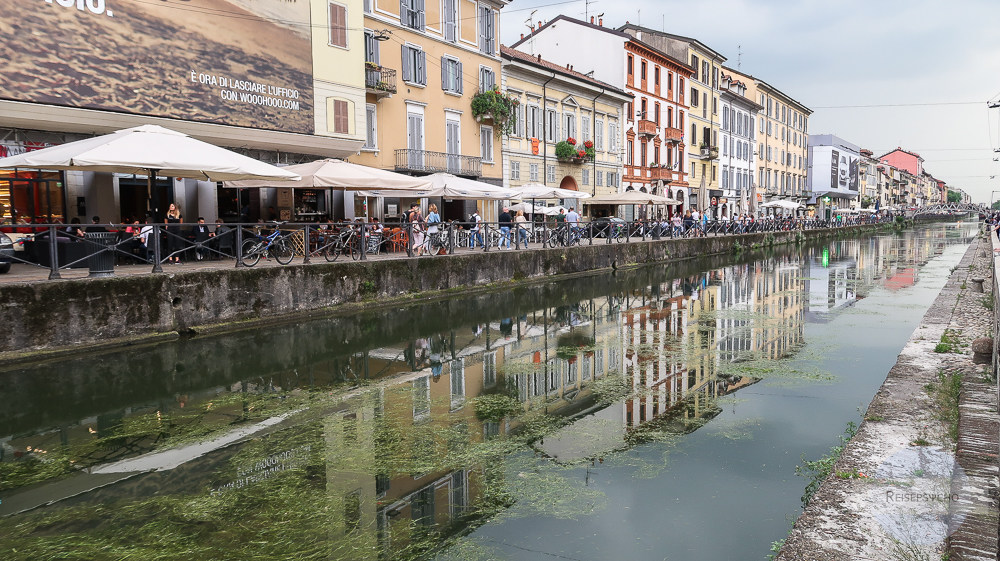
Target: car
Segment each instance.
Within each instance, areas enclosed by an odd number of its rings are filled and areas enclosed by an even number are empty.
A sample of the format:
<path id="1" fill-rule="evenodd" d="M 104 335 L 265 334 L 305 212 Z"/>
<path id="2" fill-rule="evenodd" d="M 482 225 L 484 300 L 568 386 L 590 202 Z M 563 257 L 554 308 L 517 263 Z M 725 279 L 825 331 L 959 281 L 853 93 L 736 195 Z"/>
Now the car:
<path id="1" fill-rule="evenodd" d="M 7 273 L 10 269 L 14 254 L 14 248 L 12 239 L 6 233 L 0 233 L 0 274 Z"/>

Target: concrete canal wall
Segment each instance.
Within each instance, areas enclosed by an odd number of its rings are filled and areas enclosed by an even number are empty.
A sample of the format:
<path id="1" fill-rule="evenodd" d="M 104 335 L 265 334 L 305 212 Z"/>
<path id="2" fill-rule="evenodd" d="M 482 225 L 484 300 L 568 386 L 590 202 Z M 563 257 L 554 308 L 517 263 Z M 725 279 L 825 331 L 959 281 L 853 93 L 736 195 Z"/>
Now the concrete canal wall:
<path id="1" fill-rule="evenodd" d="M 974 356 L 972 340 L 997 334 L 1000 287 L 996 281 L 994 257 L 1000 250 L 996 235 L 975 240 L 908 341 L 865 414 L 856 435 L 850 440 L 789 534 L 776 559 L 780 561 L 905 560 L 996 560 L 998 551 L 998 451 L 1000 436 L 995 352 L 992 359 Z M 973 279 L 984 279 L 984 292 Z"/>
<path id="2" fill-rule="evenodd" d="M 611 244 L 599 239 L 579 247 L 522 251 L 497 251 L 443 257 L 332 263 L 155 274 L 94 279 L 50 281 L 0 285 L 0 323 L 5 329 L 0 341 L 0 360 L 10 361 L 39 358 L 51 353 L 78 352 L 96 347 L 129 344 L 196 331 L 234 329 L 269 321 L 324 314 L 354 306 L 386 305 L 421 297 L 448 295 L 464 290 L 486 289 L 504 283 L 543 280 L 595 271 L 733 252 L 736 244 L 743 248 L 797 243 L 809 238 L 865 234 L 881 227 L 861 226 L 844 228 Z"/>

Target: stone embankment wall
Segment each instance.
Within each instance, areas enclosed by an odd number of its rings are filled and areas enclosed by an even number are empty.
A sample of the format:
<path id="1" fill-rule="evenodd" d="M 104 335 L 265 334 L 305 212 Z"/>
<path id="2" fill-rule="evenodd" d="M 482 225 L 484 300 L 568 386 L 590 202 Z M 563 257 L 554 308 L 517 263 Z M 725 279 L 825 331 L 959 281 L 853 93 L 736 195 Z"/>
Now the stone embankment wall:
<path id="1" fill-rule="evenodd" d="M 977 364 L 969 343 L 975 339 L 996 333 L 997 296 L 1000 292 L 995 276 L 994 247 L 1000 248 L 996 241 L 983 236 L 975 240 L 908 341 L 870 405 L 856 435 L 848 443 L 830 473 L 794 525 L 776 559 L 780 561 L 840 561 L 850 559 L 905 560 L 909 559 L 996 560 L 998 549 L 998 432 L 1000 425 L 996 377 L 990 364 Z M 946 410 L 937 393 L 947 375 L 960 376 L 962 386 L 958 397 L 957 441 L 948 433 L 956 428 L 942 414 Z M 985 293 L 979 291 L 974 279 L 984 279 Z"/>
<path id="2" fill-rule="evenodd" d="M 383 305 L 420 295 L 432 296 L 451 291 L 567 275 L 732 252 L 736 243 L 745 248 L 796 243 L 805 238 L 864 233 L 875 227 L 830 229 L 609 244 L 602 240 L 572 248 L 523 251 L 494 251 L 456 256 L 358 262 L 317 263 L 306 265 L 234 269 L 2 285 L 0 289 L 0 325 L 4 325 L 4 337 L 0 338 L 0 360 L 24 359 L 53 352 L 74 352 L 100 346 L 128 344 L 206 328 L 225 329 L 300 315 L 327 313 L 346 304 Z"/>

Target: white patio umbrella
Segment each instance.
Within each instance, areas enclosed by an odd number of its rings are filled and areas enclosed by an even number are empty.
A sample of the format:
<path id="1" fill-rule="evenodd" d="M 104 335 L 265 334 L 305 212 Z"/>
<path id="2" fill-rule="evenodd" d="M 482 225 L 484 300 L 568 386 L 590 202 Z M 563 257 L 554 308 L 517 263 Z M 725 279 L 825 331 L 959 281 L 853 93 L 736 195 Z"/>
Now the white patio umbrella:
<path id="1" fill-rule="evenodd" d="M 109 134 L 46 148 L 0 159 L 0 168 L 25 167 L 29 168 L 75 170 L 132 174 L 157 172 L 163 176 L 216 181 L 257 178 L 281 181 L 300 178 L 297 174 L 156 125 L 142 125 Z"/>
<path id="2" fill-rule="evenodd" d="M 513 189 L 517 193 L 513 198 L 524 200 L 551 199 L 584 199 L 592 196 L 588 193 L 572 190 L 550 187 L 536 183 L 529 183 Z"/>
<path id="3" fill-rule="evenodd" d="M 681 204 L 679 200 L 634 190 L 621 193 L 598 195 L 583 201 L 582 204 L 593 205 L 601 204 L 606 205 L 672 205 Z"/>
<path id="4" fill-rule="evenodd" d="M 391 197 L 395 196 L 440 197 L 451 199 L 509 199 L 516 195 L 515 191 L 501 187 L 444 173 L 437 173 L 420 178 L 431 183 L 429 188 L 416 191 L 408 190 L 404 191 L 389 189 L 367 190 L 359 192 L 359 196 L 374 196 Z"/>
<path id="5" fill-rule="evenodd" d="M 297 174 L 157 125 L 142 125 L 109 134 L 81 140 L 0 159 L 0 168 L 26 168 L 74 170 L 131 174 L 142 173 L 147 175 L 148 204 L 152 202 L 153 184 L 157 175 L 215 181 L 256 178 L 277 182 L 300 178 Z"/>
<path id="6" fill-rule="evenodd" d="M 782 200 L 773 201 L 759 205 L 762 208 L 778 208 L 792 210 L 803 208 L 804 205 L 792 201 Z"/>
<path id="7" fill-rule="evenodd" d="M 295 181 L 284 181 L 279 184 L 269 181 L 227 181 L 224 186 L 238 188 L 281 187 L 304 188 L 337 188 L 347 190 L 390 189 L 399 190 L 426 190 L 431 188 L 431 183 L 424 178 L 410 176 L 336 159 L 322 159 L 311 162 L 287 166 L 283 168 L 302 177 Z"/>

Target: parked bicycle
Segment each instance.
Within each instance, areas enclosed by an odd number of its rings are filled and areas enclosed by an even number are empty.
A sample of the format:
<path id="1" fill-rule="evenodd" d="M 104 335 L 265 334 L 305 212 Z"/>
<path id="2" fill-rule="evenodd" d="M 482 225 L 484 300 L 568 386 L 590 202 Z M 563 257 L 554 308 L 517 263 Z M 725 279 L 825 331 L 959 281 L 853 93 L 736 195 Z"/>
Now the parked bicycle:
<path id="1" fill-rule="evenodd" d="M 336 236 L 332 242 L 325 247 L 324 252 L 325 259 L 330 262 L 336 261 L 343 253 L 349 253 L 353 260 L 358 260 L 361 253 L 360 236 L 353 226 L 349 226 L 342 229 Z"/>
<path id="2" fill-rule="evenodd" d="M 438 232 L 432 233 L 429 232 L 425 234 L 425 239 L 423 243 L 425 254 L 430 255 L 438 255 L 442 249 L 447 251 L 450 246 L 448 231 L 441 227 Z"/>
<path id="3" fill-rule="evenodd" d="M 274 231 L 265 237 L 257 233 L 254 239 L 249 239 L 243 242 L 240 255 L 241 262 L 248 267 L 256 265 L 262 257 L 273 256 L 277 262 L 283 265 L 289 264 L 293 260 L 294 252 L 288 241 L 282 235 L 279 227 L 283 222 L 274 221 Z"/>
<path id="4" fill-rule="evenodd" d="M 583 230 L 568 223 L 562 223 L 552 230 L 549 230 L 549 234 L 546 240 L 548 247 L 554 248 L 560 246 L 571 246 L 579 244 L 583 235 Z"/>

